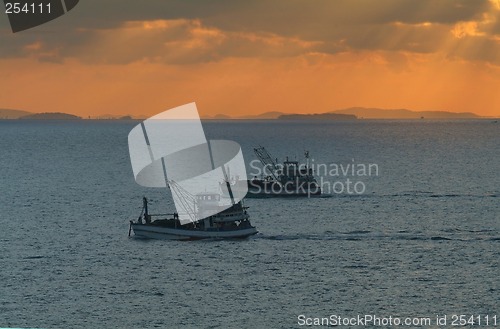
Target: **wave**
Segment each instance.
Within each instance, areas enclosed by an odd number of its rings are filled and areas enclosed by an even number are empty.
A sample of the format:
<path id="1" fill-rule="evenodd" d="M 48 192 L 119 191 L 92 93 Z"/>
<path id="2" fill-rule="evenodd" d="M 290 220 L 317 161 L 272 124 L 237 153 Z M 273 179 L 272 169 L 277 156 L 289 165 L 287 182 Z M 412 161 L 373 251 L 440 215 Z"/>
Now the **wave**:
<path id="1" fill-rule="evenodd" d="M 494 198 L 499 195 L 494 193 L 492 194 L 468 194 L 446 193 L 442 193 L 428 192 L 416 191 L 414 192 L 405 192 L 386 195 L 382 195 L 380 196 L 401 197 L 418 197 L 441 198 L 458 198 L 462 197 L 471 198 Z"/>
<path id="2" fill-rule="evenodd" d="M 22 258 L 27 260 L 34 259 L 42 259 L 46 257 L 47 256 L 36 255 L 38 256 L 29 256 Z"/>
<path id="3" fill-rule="evenodd" d="M 342 232 L 340 233 L 344 234 L 368 234 L 372 232 L 368 230 L 353 230 L 355 231 L 345 232 L 346 233 Z"/>
<path id="4" fill-rule="evenodd" d="M 438 241 L 451 241 L 452 239 L 450 238 L 438 236 L 434 236 L 430 238 L 431 240 Z"/>
<path id="5" fill-rule="evenodd" d="M 410 191 L 406 192 L 402 192 L 387 194 L 368 193 L 364 194 L 346 194 L 324 193 L 318 196 L 311 196 L 311 198 L 319 199 L 326 198 L 383 198 L 392 197 L 396 198 L 407 197 L 432 198 L 495 198 L 500 195 L 497 193 L 476 194 L 464 193 L 443 193 L 427 191 Z M 304 198 L 302 197 L 296 197 L 299 198 Z"/>
<path id="6" fill-rule="evenodd" d="M 410 232 L 406 231 L 391 233 L 375 232 L 367 230 L 354 230 L 356 231 L 344 232 L 340 232 L 326 231 L 322 233 L 314 234 L 287 234 L 273 235 L 259 234 L 254 237 L 254 239 L 274 240 L 280 241 L 293 240 L 305 240 L 316 241 L 321 240 L 358 241 L 383 240 L 395 240 L 418 241 L 432 241 L 436 242 L 455 241 L 467 242 L 480 241 L 500 241 L 500 237 L 495 237 L 471 234 L 472 235 L 437 234 L 417 232 Z"/>

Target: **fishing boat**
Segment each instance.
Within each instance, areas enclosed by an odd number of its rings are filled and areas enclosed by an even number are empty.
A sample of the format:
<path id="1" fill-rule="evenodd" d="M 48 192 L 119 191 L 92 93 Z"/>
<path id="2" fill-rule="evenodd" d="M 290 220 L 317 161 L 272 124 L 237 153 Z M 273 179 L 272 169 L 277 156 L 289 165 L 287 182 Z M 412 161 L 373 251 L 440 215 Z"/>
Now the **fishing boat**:
<path id="1" fill-rule="evenodd" d="M 186 224 L 181 224 L 178 213 L 153 215 L 149 213 L 147 197 L 143 197 L 143 206 L 141 214 L 136 222 L 130 220 L 129 236 L 134 232 L 135 236 L 145 238 L 176 240 L 222 239 L 233 239 L 246 238 L 257 233 L 257 229 L 251 225 L 248 212 L 242 201 L 235 203 L 229 208 L 219 206 L 220 198 L 220 194 L 210 193 L 203 193 L 195 196 L 194 200 L 197 214 L 196 215 L 199 219 Z M 217 213 L 205 217 L 203 213 L 208 211 L 212 214 L 214 209 Z M 172 183 L 172 188 L 180 188 Z M 153 220 L 154 216 L 158 218 Z"/>
<path id="2" fill-rule="evenodd" d="M 309 165 L 309 152 L 305 151 L 306 164 L 296 161 L 292 161 L 287 157 L 283 163 L 279 163 L 278 159 L 274 160 L 270 153 L 262 146 L 257 147 L 259 148 L 254 148 L 254 152 L 263 166 L 262 175 L 259 177 L 255 176 L 252 178 L 244 181 L 236 179 L 232 181 L 233 190 L 248 190 L 247 197 L 262 197 L 311 196 L 317 196 L 321 195 L 321 188 L 314 176 L 313 170 Z"/>
<path id="3" fill-rule="evenodd" d="M 233 191 L 228 179 L 230 170 L 246 177 L 246 171 L 240 147 L 236 142 L 220 140 L 206 140 L 195 104 L 192 103 L 166 111 L 146 120 L 132 129 L 129 135 L 129 151 L 136 182 L 145 187 L 169 187 L 175 206 L 175 212 L 164 214 L 150 214 L 148 198 L 144 197 L 142 210 L 138 219 L 129 223 L 129 237 L 133 232 L 136 237 L 181 240 L 246 238 L 257 233 L 256 228 L 251 225 L 247 209 L 242 202 L 248 190 Z M 221 198 L 222 194 L 228 195 L 230 198 Z"/>

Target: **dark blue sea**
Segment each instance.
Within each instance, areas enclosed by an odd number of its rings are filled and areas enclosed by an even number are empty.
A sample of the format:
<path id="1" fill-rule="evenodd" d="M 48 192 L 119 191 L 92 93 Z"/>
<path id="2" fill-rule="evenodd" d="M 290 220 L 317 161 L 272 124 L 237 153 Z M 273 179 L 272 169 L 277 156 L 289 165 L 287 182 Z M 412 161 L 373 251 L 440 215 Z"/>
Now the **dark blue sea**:
<path id="1" fill-rule="evenodd" d="M 452 315 L 479 316 L 494 318 L 500 323 L 500 126 L 490 120 L 458 121 L 421 120 L 405 121 L 362 120 L 339 122 L 207 121 L 203 123 L 207 139 L 232 139 L 241 145 L 249 174 L 253 174 L 250 164 L 255 158 L 252 148 L 262 144 L 281 161 L 287 157 L 303 161 L 304 150 L 309 151 L 311 162 L 328 166 L 377 164 L 377 175 L 344 175 L 323 177 L 325 182 L 362 182 L 363 193 L 330 192 L 319 198 L 247 199 L 252 223 L 258 228 L 259 234 L 243 241 L 202 241 L 188 242 L 145 240 L 128 237 L 129 220 L 139 217 L 143 195 L 150 198 L 152 212 L 172 212 L 173 202 L 168 190 L 143 188 L 135 183 L 128 153 L 127 134 L 139 122 L 115 121 L 42 122 L 0 120 L 0 327 L 83 328 L 301 328 L 299 316 L 309 319 L 337 316 L 350 318 L 367 315 L 383 318 L 432 318 L 432 323 L 423 327 L 452 327 Z M 446 326 L 438 326 L 434 318 L 446 315 Z M 478 328 L 477 321 L 461 327 Z M 364 327 L 389 327 L 366 323 Z"/>

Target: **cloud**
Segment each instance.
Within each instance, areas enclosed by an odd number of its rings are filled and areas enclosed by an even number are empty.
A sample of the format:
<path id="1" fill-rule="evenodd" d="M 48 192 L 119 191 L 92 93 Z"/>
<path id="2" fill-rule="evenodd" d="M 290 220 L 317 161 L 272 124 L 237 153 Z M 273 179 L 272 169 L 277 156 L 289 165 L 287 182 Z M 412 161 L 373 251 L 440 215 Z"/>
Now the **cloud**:
<path id="1" fill-rule="evenodd" d="M 460 42 L 453 43 L 447 52 L 447 57 L 451 59 L 462 59 L 472 61 L 481 61 L 491 63 L 500 66 L 500 41 L 483 36 L 475 36 L 465 35 L 460 38 Z"/>
<path id="2" fill-rule="evenodd" d="M 14 47 L 11 56 L 32 56 L 54 60 L 57 56 L 61 61 L 70 58 L 75 58 L 89 64 L 105 63 L 110 64 L 126 64 L 139 61 L 158 62 L 169 64 L 188 64 L 218 61 L 227 57 L 286 57 L 300 55 L 313 50 L 319 43 L 306 41 L 295 38 L 287 38 L 268 33 L 234 32 L 229 32 L 205 26 L 198 20 L 178 19 L 174 20 L 136 21 L 127 22 L 115 28 L 101 29 L 81 29 L 72 34 L 73 40 L 62 45 L 57 38 L 27 38 L 24 43 L 20 42 Z"/>
<path id="3" fill-rule="evenodd" d="M 417 1 L 411 0 L 316 0 L 312 1 L 302 0 L 258 0 L 250 1 L 216 0 L 209 1 L 201 0 L 150 0 L 146 2 L 133 0 L 87 0 L 80 3 L 77 10 L 65 19 L 59 20 L 56 24 L 81 28 L 107 28 L 120 26 L 127 21 L 140 20 L 138 21 L 165 19 L 200 19 L 209 25 L 223 30 L 240 31 L 262 31 L 283 35 L 296 35 L 321 37 L 325 27 L 335 28 L 337 26 L 367 24 L 383 24 L 399 21 L 411 24 L 426 22 L 448 24 L 476 19 L 489 7 L 495 5 L 495 0 L 421 0 Z"/>
<path id="4" fill-rule="evenodd" d="M 223 0 L 205 1 L 172 0 L 168 1 L 152 0 L 146 2 L 125 0 L 87 0 L 74 11 L 40 29 L 14 36 L 6 30 L 0 31 L 0 57 L 32 57 L 42 61 L 63 62 L 67 59 L 75 58 L 87 64 L 107 63 L 114 64 L 125 64 L 141 61 L 156 62 L 174 65 L 216 62 L 225 58 L 238 57 L 272 58 L 279 57 L 302 56 L 313 53 L 336 54 L 340 52 L 381 51 L 427 53 L 443 52 L 448 58 L 461 58 L 469 60 L 485 60 L 500 66 L 498 55 L 484 52 L 497 50 L 500 28 L 499 10 L 497 0 L 418 0 L 380 0 L 376 2 L 369 0 L 316 0 L 312 2 L 303 0 L 260 0 L 248 2 Z M 483 47 L 477 51 L 465 48 L 475 45 Z M 38 44 L 37 48 L 29 47 Z"/>

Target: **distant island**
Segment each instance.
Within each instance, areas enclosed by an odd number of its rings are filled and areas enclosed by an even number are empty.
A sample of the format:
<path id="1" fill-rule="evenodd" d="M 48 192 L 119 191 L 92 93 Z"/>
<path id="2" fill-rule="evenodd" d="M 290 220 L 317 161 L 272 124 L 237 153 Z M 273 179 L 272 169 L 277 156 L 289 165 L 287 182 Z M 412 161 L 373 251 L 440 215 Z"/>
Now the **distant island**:
<path id="1" fill-rule="evenodd" d="M 0 109 L 0 119 L 17 119 L 24 116 L 32 114 L 32 112 L 24 111 L 25 110 L 6 109 Z"/>
<path id="2" fill-rule="evenodd" d="M 265 112 L 260 114 L 254 115 L 249 115 L 233 117 L 230 116 L 225 114 L 217 114 L 213 116 L 203 116 L 202 119 L 209 120 L 262 120 L 277 119 L 279 116 L 287 114 L 287 113 L 282 112 L 273 111 L 269 112 Z"/>
<path id="3" fill-rule="evenodd" d="M 11 109 L 0 109 L 0 120 L 6 119 L 7 120 L 19 119 L 20 120 L 79 120 L 83 118 L 75 115 L 65 113 L 57 112 L 35 113 L 23 110 Z"/>
<path id="4" fill-rule="evenodd" d="M 345 120 L 368 119 L 479 119 L 486 118 L 471 112 L 453 112 L 437 110 L 421 111 L 415 111 L 407 109 L 390 109 L 355 107 L 350 107 L 352 108 L 340 109 L 322 113 L 315 113 L 311 114 L 303 113 L 289 113 L 278 111 L 270 111 L 254 115 L 232 116 L 225 114 L 217 114 L 213 116 L 201 116 L 205 120 L 310 120 Z M 36 113 L 23 110 L 13 109 L 0 109 L 0 120 L 11 119 L 38 120 L 78 120 L 83 118 L 70 114 L 58 112 L 50 113 Z M 131 115 L 120 115 L 104 114 L 96 116 L 89 116 L 84 119 L 101 120 L 142 120 L 147 117 Z"/>
<path id="5" fill-rule="evenodd" d="M 81 117 L 70 114 L 57 112 L 52 112 L 54 113 L 37 113 L 24 116 L 18 118 L 18 119 L 23 120 L 79 120 L 83 119 Z"/>
<path id="6" fill-rule="evenodd" d="M 354 107 L 346 109 L 338 110 L 329 113 L 346 114 L 350 114 L 355 115 L 359 118 L 370 119 L 469 119 L 480 118 L 482 117 L 470 112 L 458 112 L 436 111 L 414 111 L 406 109 L 383 109 L 375 108 Z"/>
<path id="7" fill-rule="evenodd" d="M 289 114 L 281 115 L 276 119 L 281 120 L 356 120 L 358 116 L 350 114 L 327 113 L 321 113 L 319 114 Z"/>
<path id="8" fill-rule="evenodd" d="M 289 113 L 274 111 L 269 111 L 271 112 L 266 112 L 256 115 L 250 115 L 237 117 L 237 119 L 252 119 L 250 120 L 257 119 L 276 119 L 281 116 L 284 115 L 289 114 Z"/>
<path id="9" fill-rule="evenodd" d="M 221 120 L 228 120 L 233 119 L 230 116 L 222 114 L 218 114 L 212 117 L 206 119 Z"/>
<path id="10" fill-rule="evenodd" d="M 4 109 L 0 108 L 0 120 L 10 120 L 14 119 L 29 120 L 80 120 L 84 118 L 76 115 L 60 112 L 51 112 L 37 113 L 23 110 L 13 109 Z M 146 117 L 139 116 L 125 115 L 117 115 L 106 114 L 94 117 L 88 116 L 88 119 L 95 120 L 124 120 L 122 121 L 133 120 L 146 119 Z"/>
<path id="11" fill-rule="evenodd" d="M 432 110 L 426 111 L 416 111 L 405 109 L 386 109 L 376 108 L 353 107 L 349 108 L 320 113 L 310 114 L 300 113 L 296 114 L 276 111 L 265 112 L 260 114 L 232 117 L 225 114 L 218 114 L 212 117 L 208 116 L 203 117 L 203 119 L 216 120 L 271 120 L 275 119 L 284 120 L 344 120 L 367 119 L 476 119 L 485 118 L 471 112 L 453 112 Z"/>
<path id="12" fill-rule="evenodd" d="M 147 119 L 147 117 L 139 116 L 133 116 L 129 114 L 125 115 L 104 114 L 103 114 L 95 116 L 88 116 L 87 120 L 88 119 L 93 120 L 140 120 Z"/>

